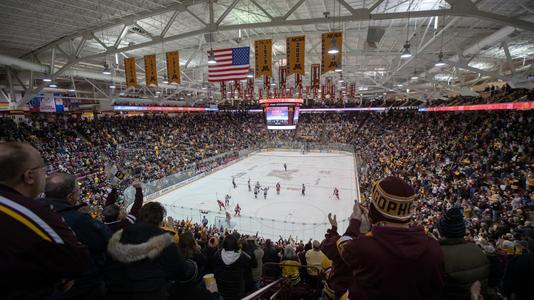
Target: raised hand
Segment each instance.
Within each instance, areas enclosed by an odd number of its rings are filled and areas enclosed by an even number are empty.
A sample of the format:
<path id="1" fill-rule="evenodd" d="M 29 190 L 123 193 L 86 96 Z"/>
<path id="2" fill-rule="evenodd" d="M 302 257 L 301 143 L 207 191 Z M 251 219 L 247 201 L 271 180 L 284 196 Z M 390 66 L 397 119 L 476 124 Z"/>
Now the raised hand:
<path id="1" fill-rule="evenodd" d="M 337 227 L 337 222 L 336 215 L 334 214 L 332 219 L 332 213 L 329 213 L 328 216 L 329 223 L 330 223 L 332 227 Z"/>

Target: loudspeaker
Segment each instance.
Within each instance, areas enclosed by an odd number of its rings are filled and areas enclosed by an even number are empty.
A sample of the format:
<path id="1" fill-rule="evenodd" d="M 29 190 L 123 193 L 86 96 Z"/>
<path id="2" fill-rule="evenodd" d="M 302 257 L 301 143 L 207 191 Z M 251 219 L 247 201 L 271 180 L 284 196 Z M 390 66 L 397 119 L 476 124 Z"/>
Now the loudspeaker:
<path id="1" fill-rule="evenodd" d="M 383 36 L 385 32 L 385 29 L 381 28 L 382 27 L 369 26 L 367 36 L 367 46 L 371 48 L 377 48 L 377 44 L 379 43 Z"/>

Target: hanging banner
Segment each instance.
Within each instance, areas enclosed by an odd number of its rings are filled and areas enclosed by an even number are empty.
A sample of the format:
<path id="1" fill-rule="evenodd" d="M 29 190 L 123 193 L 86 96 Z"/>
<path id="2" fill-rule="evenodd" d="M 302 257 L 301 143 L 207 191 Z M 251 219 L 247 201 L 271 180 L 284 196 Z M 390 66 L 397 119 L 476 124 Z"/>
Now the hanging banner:
<path id="1" fill-rule="evenodd" d="M 318 88 L 319 88 L 320 84 L 320 64 L 312 64 L 311 67 L 311 87 Z"/>
<path id="2" fill-rule="evenodd" d="M 332 84 L 332 78 L 330 77 L 326 77 L 325 84 L 325 91 L 322 92 L 325 93 L 323 94 L 332 96 L 332 92 L 331 88 Z"/>
<path id="3" fill-rule="evenodd" d="M 350 98 L 354 98 L 355 94 L 355 85 L 354 83 L 350 83 L 349 89 L 349 93 L 348 97 Z"/>
<path id="4" fill-rule="evenodd" d="M 304 66 L 305 68 L 305 36 L 298 36 L 294 37 L 288 37 L 286 40 L 286 56 L 288 71 L 288 75 L 297 74 L 304 75 L 305 71 Z"/>
<path id="5" fill-rule="evenodd" d="M 127 87 L 137 87 L 136 68 L 136 60 L 133 56 L 129 58 L 125 58 L 124 61 L 125 73 L 126 79 L 126 83 Z"/>
<path id="6" fill-rule="evenodd" d="M 287 73 L 287 67 L 285 66 L 280 66 L 279 69 L 279 86 L 281 89 L 285 89 L 286 85 Z"/>
<path id="7" fill-rule="evenodd" d="M 342 59 L 342 32 L 331 32 L 327 33 L 322 33 L 322 47 L 321 70 L 321 75 L 331 71 L 335 70 L 337 66 L 341 67 Z M 336 46 L 339 51 L 337 54 L 329 54 L 328 51 L 332 46 L 332 42 L 334 37 L 335 37 Z"/>
<path id="8" fill-rule="evenodd" d="M 235 85 L 231 83 L 230 84 L 230 99 L 235 99 Z"/>
<path id="9" fill-rule="evenodd" d="M 157 55 L 153 54 L 152 55 L 148 55 L 144 56 L 145 70 L 145 77 L 146 85 L 149 86 L 157 86 L 158 82 L 157 81 L 157 71 L 156 56 Z"/>
<path id="10" fill-rule="evenodd" d="M 306 86 L 306 99 L 310 99 L 311 93 L 310 94 L 311 88 L 310 86 Z"/>
<path id="11" fill-rule="evenodd" d="M 255 41 L 255 77 L 258 78 L 265 75 L 265 76 L 272 77 L 272 39 L 266 40 L 259 40 Z"/>
<path id="12" fill-rule="evenodd" d="M 180 84 L 181 82 L 180 74 L 179 53 L 178 51 L 175 51 L 171 52 L 166 52 L 167 74 L 168 82 L 171 84 Z"/>
<path id="13" fill-rule="evenodd" d="M 226 85 L 224 81 L 221 81 L 220 84 L 220 90 L 222 99 L 227 99 Z"/>

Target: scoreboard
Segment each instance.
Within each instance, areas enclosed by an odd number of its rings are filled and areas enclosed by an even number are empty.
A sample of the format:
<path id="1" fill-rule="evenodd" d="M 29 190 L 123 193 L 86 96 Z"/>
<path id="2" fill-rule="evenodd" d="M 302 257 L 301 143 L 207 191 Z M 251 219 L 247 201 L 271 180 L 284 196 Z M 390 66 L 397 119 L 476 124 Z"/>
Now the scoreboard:
<path id="1" fill-rule="evenodd" d="M 265 117 L 267 129 L 272 130 L 291 130 L 295 129 L 298 122 L 300 110 L 300 106 L 302 105 L 303 101 L 302 99 L 286 98 L 280 99 L 264 99 L 260 100 L 260 104 L 263 106 L 263 110 Z"/>

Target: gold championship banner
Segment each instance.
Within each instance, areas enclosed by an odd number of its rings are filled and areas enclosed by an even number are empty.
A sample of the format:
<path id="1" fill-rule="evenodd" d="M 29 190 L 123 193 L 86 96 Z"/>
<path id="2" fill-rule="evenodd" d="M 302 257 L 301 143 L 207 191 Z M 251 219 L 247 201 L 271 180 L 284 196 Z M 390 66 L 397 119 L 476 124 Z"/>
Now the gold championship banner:
<path id="1" fill-rule="evenodd" d="M 145 70 L 145 77 L 146 85 L 149 86 L 157 86 L 158 82 L 157 81 L 157 71 L 156 56 L 157 55 L 153 54 L 152 55 L 148 55 L 144 56 Z"/>
<path id="2" fill-rule="evenodd" d="M 264 75 L 269 76 L 267 77 L 272 77 L 272 39 L 266 40 L 259 40 L 255 41 L 255 78 L 258 78 Z"/>
<path id="3" fill-rule="evenodd" d="M 180 74 L 179 53 L 178 51 L 174 51 L 170 52 L 166 52 L 167 74 L 168 82 L 171 84 L 180 84 L 181 82 Z"/>
<path id="4" fill-rule="evenodd" d="M 314 88 L 319 88 L 320 84 L 320 64 L 312 64 L 311 67 L 311 87 Z"/>
<path id="5" fill-rule="evenodd" d="M 127 87 L 137 87 L 138 83 L 137 84 L 136 71 L 136 60 L 133 56 L 129 58 L 125 58 L 124 61 L 125 72 L 126 80 Z"/>
<path id="6" fill-rule="evenodd" d="M 305 75 L 305 36 L 297 36 L 295 37 L 288 37 L 286 40 L 286 55 L 288 71 L 288 75 L 297 74 Z"/>
<path id="7" fill-rule="evenodd" d="M 321 70 L 321 75 L 330 71 L 334 71 L 337 66 L 341 66 L 342 58 L 342 32 L 331 32 L 327 33 L 322 33 L 322 47 Z M 336 54 L 329 54 L 328 51 L 332 46 L 332 40 L 335 35 L 336 48 L 340 51 Z"/>

